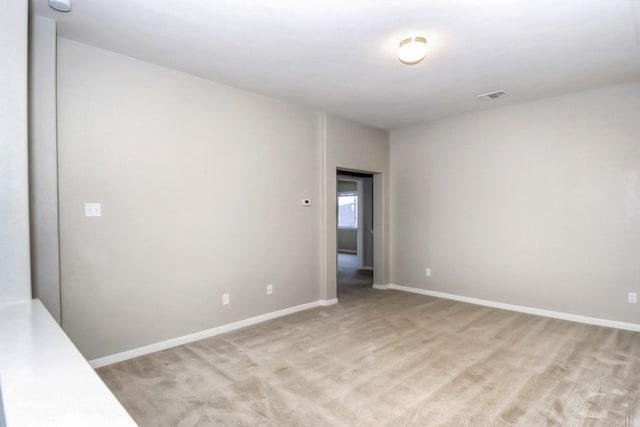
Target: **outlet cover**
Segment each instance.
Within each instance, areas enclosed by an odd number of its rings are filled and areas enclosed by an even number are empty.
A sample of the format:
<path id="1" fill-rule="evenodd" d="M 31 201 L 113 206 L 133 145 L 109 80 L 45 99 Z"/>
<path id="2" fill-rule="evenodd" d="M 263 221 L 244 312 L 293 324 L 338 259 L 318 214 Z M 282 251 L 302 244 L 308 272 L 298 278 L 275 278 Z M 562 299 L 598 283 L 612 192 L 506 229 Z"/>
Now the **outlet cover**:
<path id="1" fill-rule="evenodd" d="M 637 293 L 635 292 L 630 292 L 628 295 L 628 303 L 632 303 L 633 304 L 637 303 Z"/>
<path id="2" fill-rule="evenodd" d="M 228 305 L 230 302 L 230 298 L 228 293 L 224 294 L 223 293 L 222 300 L 222 304 L 224 305 Z"/>
<path id="3" fill-rule="evenodd" d="M 425 274 L 426 272 L 426 277 L 431 277 L 431 270 L 430 268 L 426 268 Z"/>
<path id="4" fill-rule="evenodd" d="M 100 217 L 101 215 L 101 205 L 102 204 L 93 202 L 91 203 L 85 203 L 85 216 L 88 217 Z"/>
<path id="5" fill-rule="evenodd" d="M 267 284 L 267 286 L 266 291 L 268 295 L 271 295 L 273 292 L 273 285 L 271 284 Z"/>

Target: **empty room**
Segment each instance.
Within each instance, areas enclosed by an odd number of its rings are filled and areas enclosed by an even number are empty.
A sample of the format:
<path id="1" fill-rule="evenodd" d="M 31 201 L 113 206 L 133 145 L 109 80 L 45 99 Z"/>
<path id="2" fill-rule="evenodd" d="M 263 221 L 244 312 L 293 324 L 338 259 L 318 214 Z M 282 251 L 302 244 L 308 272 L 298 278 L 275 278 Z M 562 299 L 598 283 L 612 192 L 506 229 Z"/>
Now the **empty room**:
<path id="1" fill-rule="evenodd" d="M 327 1 L 5 0 L 0 21 L 0 426 L 549 426 L 640 426 L 640 87 L 640 0 L 521 0 Z"/>

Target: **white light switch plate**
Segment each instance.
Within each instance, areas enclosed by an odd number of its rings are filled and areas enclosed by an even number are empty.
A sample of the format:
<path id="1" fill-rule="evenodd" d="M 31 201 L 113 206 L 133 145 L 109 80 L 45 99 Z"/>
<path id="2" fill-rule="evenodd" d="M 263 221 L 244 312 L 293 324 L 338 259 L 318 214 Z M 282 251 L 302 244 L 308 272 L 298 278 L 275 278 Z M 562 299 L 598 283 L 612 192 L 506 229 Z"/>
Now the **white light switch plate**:
<path id="1" fill-rule="evenodd" d="M 101 204 L 99 203 L 85 203 L 85 216 L 88 217 L 100 217 L 101 215 Z"/>

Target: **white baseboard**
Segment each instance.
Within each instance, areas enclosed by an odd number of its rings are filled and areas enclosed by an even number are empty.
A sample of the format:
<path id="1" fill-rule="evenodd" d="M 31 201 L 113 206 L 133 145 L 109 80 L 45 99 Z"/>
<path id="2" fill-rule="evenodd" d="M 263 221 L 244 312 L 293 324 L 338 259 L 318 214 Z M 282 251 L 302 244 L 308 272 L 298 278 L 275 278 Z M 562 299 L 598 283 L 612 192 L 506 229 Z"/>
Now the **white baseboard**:
<path id="1" fill-rule="evenodd" d="M 640 324 L 631 323 L 580 315 L 518 305 L 504 303 L 452 294 L 393 284 L 385 285 L 373 285 L 374 288 L 382 290 L 391 289 L 458 301 L 512 311 L 565 320 L 594 325 L 614 328 L 633 331 L 640 331 Z"/>
<path id="2" fill-rule="evenodd" d="M 178 346 L 225 333 L 287 315 L 317 307 L 324 306 L 329 306 L 338 303 L 338 298 L 326 300 L 320 300 L 268 313 L 242 320 L 186 335 L 155 343 L 107 356 L 94 359 L 88 362 L 94 369 L 148 354 Z"/>
<path id="3" fill-rule="evenodd" d="M 391 285 L 387 284 L 385 285 L 377 284 L 373 283 L 375 284 L 372 284 L 372 288 L 380 290 L 386 290 L 391 289 Z"/>

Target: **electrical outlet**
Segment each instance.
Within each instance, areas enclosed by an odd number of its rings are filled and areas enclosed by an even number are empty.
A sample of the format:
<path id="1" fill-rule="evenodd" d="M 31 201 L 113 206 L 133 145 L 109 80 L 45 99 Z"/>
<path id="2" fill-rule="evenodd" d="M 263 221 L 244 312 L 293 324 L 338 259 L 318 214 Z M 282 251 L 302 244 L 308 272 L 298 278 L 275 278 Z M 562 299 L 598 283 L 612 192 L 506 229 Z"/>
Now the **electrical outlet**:
<path id="1" fill-rule="evenodd" d="M 85 203 L 85 216 L 88 217 L 100 217 L 101 215 L 101 204 L 99 203 Z"/>
<path id="2" fill-rule="evenodd" d="M 426 268 L 425 274 L 426 272 L 426 277 L 431 277 L 431 270 L 430 268 Z"/>
<path id="3" fill-rule="evenodd" d="M 267 294 L 270 295 L 273 293 L 273 285 L 271 284 L 267 284 L 266 291 Z"/>
<path id="4" fill-rule="evenodd" d="M 635 292 L 629 292 L 628 295 L 628 303 L 632 303 L 633 304 L 637 303 L 637 293 Z"/>
<path id="5" fill-rule="evenodd" d="M 230 298 L 228 293 L 224 293 L 222 297 L 222 304 L 224 305 L 228 305 L 230 302 Z"/>

